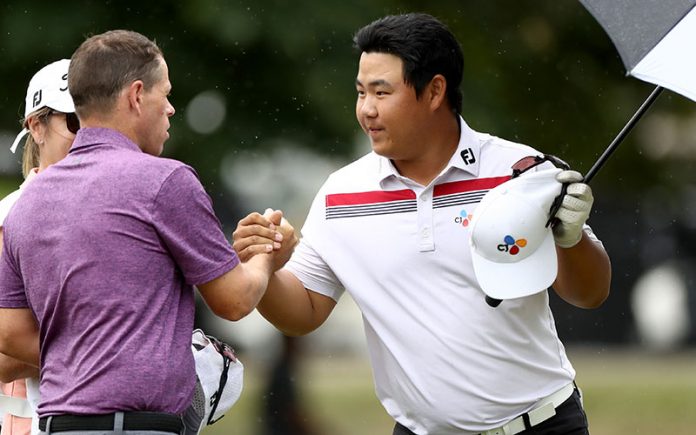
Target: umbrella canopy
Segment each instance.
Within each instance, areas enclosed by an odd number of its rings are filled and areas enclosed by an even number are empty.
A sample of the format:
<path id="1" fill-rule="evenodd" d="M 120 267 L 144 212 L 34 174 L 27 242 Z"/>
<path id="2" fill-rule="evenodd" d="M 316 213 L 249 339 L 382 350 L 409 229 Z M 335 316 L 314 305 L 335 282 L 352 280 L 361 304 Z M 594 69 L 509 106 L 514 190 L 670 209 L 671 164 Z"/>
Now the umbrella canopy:
<path id="1" fill-rule="evenodd" d="M 696 101 L 696 0 L 580 0 L 587 10 L 591 13 L 604 29 L 616 47 L 627 70 L 627 74 L 658 85 L 639 108 L 604 152 L 585 175 L 584 182 L 588 184 L 633 127 L 665 88 L 669 89 Z M 487 295 L 486 302 L 493 307 L 498 306 L 502 301 Z M 552 208 L 551 217 L 555 214 Z"/>
<path id="2" fill-rule="evenodd" d="M 672 90 L 696 101 L 696 0 L 579 0 L 602 26 L 616 47 L 629 74 L 640 79 Z"/>
<path id="3" fill-rule="evenodd" d="M 694 52 L 696 45 L 696 0 L 579 0 L 601 25 L 616 47 L 627 70 L 627 74 L 657 85 L 657 86 L 591 168 L 585 176 L 585 183 L 589 182 L 604 164 L 629 132 L 660 94 L 665 87 L 696 102 L 696 56 Z"/>

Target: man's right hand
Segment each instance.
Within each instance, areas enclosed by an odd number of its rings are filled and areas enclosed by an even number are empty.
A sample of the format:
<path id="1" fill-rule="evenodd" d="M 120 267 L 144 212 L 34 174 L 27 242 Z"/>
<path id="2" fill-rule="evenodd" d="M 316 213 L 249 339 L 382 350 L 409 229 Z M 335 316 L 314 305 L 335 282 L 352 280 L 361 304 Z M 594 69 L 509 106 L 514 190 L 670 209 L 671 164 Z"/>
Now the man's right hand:
<path id="1" fill-rule="evenodd" d="M 255 255 L 262 253 L 269 253 L 273 250 L 273 269 L 278 270 L 288 261 L 299 240 L 292 225 L 283 217 L 282 211 L 278 210 L 266 209 L 263 215 L 254 212 L 239 221 L 236 229 L 233 233 L 233 247 L 238 254 L 242 262 L 246 262 Z"/>

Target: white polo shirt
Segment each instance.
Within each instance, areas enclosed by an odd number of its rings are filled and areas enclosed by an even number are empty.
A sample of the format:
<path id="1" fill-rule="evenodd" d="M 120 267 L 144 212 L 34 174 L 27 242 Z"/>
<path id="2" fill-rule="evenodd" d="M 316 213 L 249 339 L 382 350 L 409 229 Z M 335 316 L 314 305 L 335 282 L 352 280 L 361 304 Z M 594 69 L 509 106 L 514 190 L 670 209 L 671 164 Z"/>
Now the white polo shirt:
<path id="1" fill-rule="evenodd" d="M 525 298 L 504 301 L 496 308 L 489 307 L 473 273 L 469 243 L 471 217 L 485 192 L 510 178 L 512 164 L 524 156 L 541 154 L 532 148 L 471 130 L 462 119 L 459 147 L 442 173 L 426 188 L 400 176 L 388 159 L 371 153 L 331 174 L 316 196 L 302 231 L 302 240 L 287 266 L 309 289 L 336 299 L 347 289 L 362 312 L 377 394 L 388 413 L 397 421 L 418 434 L 458 435 L 496 428 L 534 407 L 536 402 L 573 381 L 575 372 L 558 337 L 546 290 Z"/>

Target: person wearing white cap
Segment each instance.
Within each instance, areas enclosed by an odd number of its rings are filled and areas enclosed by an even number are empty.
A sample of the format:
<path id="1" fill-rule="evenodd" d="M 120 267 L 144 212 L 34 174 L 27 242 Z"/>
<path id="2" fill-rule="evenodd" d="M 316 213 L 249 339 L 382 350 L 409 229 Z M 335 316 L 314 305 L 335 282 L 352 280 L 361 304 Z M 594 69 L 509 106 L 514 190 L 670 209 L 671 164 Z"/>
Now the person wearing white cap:
<path id="1" fill-rule="evenodd" d="M 529 147 L 472 130 L 461 117 L 463 54 L 453 34 L 437 19 L 424 13 L 387 16 L 360 29 L 353 38 L 360 57 L 356 81 L 358 122 L 371 141 L 372 152 L 331 174 L 317 194 L 302 229 L 302 239 L 286 266 L 280 263 L 257 310 L 285 334 L 300 335 L 312 331 L 326 320 L 344 291 L 348 292 L 362 312 L 377 396 L 395 422 L 394 435 L 588 434 L 587 420 L 575 382 L 575 372 L 558 337 L 548 301 L 549 284 L 565 300 L 580 307 L 599 307 L 608 295 L 611 271 L 607 253 L 585 224 L 593 204 L 591 191 L 577 172 L 553 168 L 552 159 Z M 247 215 L 234 231 L 234 246 L 243 261 L 265 251 L 278 227 L 287 238 L 295 231 L 278 210 Z M 500 304 L 486 302 L 487 293 L 505 300 Z"/>
<path id="2" fill-rule="evenodd" d="M 66 156 L 79 127 L 72 99 L 68 91 L 67 76 L 69 65 L 69 59 L 63 59 L 47 65 L 37 72 L 30 80 L 26 95 L 24 115 L 22 122 L 23 128 L 10 148 L 14 154 L 21 139 L 26 135 L 22 161 L 25 180 L 19 188 L 0 201 L 0 243 L 2 239 L 3 222 L 9 211 L 25 188 L 37 174 Z M 29 434 L 31 430 L 31 421 L 38 397 L 38 369 L 12 358 L 0 354 L 0 373 L 4 380 L 18 379 L 3 385 L 4 395 L 0 396 L 0 412 L 7 411 L 4 416 L 1 434 Z M 32 401 L 27 400 L 27 393 Z"/>
<path id="3" fill-rule="evenodd" d="M 88 37 L 71 56 L 67 82 L 81 126 L 67 156 L 36 176 L 16 202 L 4 222 L 3 254 L 0 258 L 0 352 L 40 369 L 39 433 L 66 432 L 73 434 L 114 433 L 130 435 L 171 433 L 192 434 L 219 418 L 240 393 L 240 367 L 229 347 L 194 330 L 194 285 L 213 312 L 227 320 L 237 320 L 252 311 L 266 288 L 274 254 L 260 255 L 242 264 L 226 238 L 213 211 L 211 201 L 192 167 L 178 161 L 159 157 L 169 136 L 170 118 L 175 111 L 168 98 L 172 87 L 163 53 L 154 42 L 138 32 L 115 30 Z M 214 364 L 197 380 L 198 360 Z"/>

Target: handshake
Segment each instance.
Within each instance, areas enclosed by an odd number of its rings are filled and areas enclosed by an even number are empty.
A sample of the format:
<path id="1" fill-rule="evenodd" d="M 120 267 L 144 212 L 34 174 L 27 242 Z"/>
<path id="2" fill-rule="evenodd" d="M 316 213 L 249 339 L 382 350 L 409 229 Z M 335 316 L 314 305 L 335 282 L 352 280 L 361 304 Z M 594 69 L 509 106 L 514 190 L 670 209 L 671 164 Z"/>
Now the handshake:
<path id="1" fill-rule="evenodd" d="M 252 212 L 239 222 L 233 234 L 233 246 L 241 261 L 245 262 L 257 254 L 272 254 L 272 266 L 274 271 L 280 269 L 289 259 L 299 241 L 293 226 L 284 218 L 282 210 L 275 210 L 268 208 L 263 215 L 257 212 Z"/>

